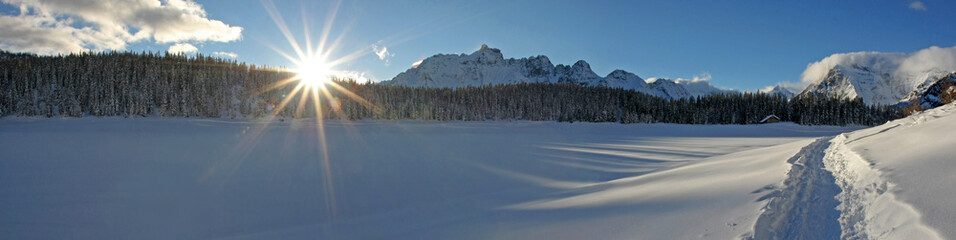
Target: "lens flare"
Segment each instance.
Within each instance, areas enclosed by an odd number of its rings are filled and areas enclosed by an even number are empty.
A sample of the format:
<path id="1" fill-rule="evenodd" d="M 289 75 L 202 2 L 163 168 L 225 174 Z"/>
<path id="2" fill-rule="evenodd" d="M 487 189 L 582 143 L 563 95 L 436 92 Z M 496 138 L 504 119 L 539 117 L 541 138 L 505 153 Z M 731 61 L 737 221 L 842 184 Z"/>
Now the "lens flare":
<path id="1" fill-rule="evenodd" d="M 324 126 L 324 119 L 327 113 L 342 114 L 342 108 L 336 104 L 342 101 L 354 101 L 371 110 L 375 114 L 382 114 L 383 110 L 336 82 L 348 77 L 348 73 L 336 70 L 338 66 L 373 52 L 367 48 L 335 58 L 330 58 L 343 38 L 343 33 L 332 41 L 328 41 L 333 23 L 341 1 L 336 1 L 324 23 L 320 38 L 314 47 L 309 32 L 309 21 L 303 6 L 304 46 L 297 41 L 273 2 L 269 0 L 260 0 L 263 6 L 291 46 L 295 54 L 290 54 L 270 45 L 265 45 L 295 64 L 293 69 L 282 68 L 277 71 L 291 73 L 294 76 L 275 82 L 258 91 L 259 95 L 294 84 L 291 91 L 283 95 L 281 100 L 273 109 L 267 121 L 255 132 L 244 138 L 243 142 L 236 147 L 236 162 L 230 165 L 236 169 L 252 147 L 268 126 L 277 117 L 287 112 L 282 111 L 292 103 L 294 110 L 294 115 L 297 119 L 302 112 L 310 110 L 304 107 L 310 103 L 314 106 L 316 128 L 315 133 L 317 137 L 316 148 L 319 152 L 316 158 L 319 164 L 318 172 L 321 177 L 320 192 L 324 195 L 327 212 L 332 219 L 336 214 L 336 199 L 333 181 L 333 162 L 330 158 Z M 333 96 L 333 91 L 345 97 L 338 99 Z M 206 175 L 213 174 L 218 167 L 213 168 Z M 297 96 L 300 100 L 296 103 L 292 102 Z"/>

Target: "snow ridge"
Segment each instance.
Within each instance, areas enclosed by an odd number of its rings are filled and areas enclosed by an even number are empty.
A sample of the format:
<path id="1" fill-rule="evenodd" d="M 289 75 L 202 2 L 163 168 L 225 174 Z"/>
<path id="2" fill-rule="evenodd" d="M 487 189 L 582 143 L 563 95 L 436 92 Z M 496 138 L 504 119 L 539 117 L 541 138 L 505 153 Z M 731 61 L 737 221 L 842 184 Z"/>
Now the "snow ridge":
<path id="1" fill-rule="evenodd" d="M 836 183 L 842 191 L 836 197 L 841 204 L 836 208 L 841 212 L 839 219 L 840 225 L 843 230 L 842 239 L 943 239 L 937 232 L 921 223 L 920 216 L 917 210 L 907 203 L 898 200 L 892 192 L 893 184 L 881 177 L 881 172 L 845 145 L 847 138 L 845 134 L 840 134 L 830 140 L 830 147 L 826 148 L 823 161 L 827 171 L 831 171 L 836 179 Z"/>
<path id="2" fill-rule="evenodd" d="M 846 134 L 842 134 L 831 138 L 820 139 L 804 148 L 788 161 L 792 166 L 783 187 L 771 194 L 772 198 L 754 226 L 754 239 L 943 239 L 939 233 L 922 223 L 919 212 L 911 205 L 897 199 L 893 192 L 894 185 L 882 177 L 882 173 L 848 147 Z"/>
<path id="3" fill-rule="evenodd" d="M 397 85 L 418 87 L 455 88 L 460 87 L 542 82 L 553 83 L 570 83 L 585 86 L 599 86 L 615 88 L 633 89 L 646 94 L 673 99 L 732 92 L 712 86 L 708 81 L 677 81 L 665 79 L 651 79 L 647 81 L 633 73 L 622 70 L 616 70 L 603 77 L 596 75 L 586 61 L 580 60 L 570 66 L 561 64 L 553 65 L 547 57 L 542 55 L 518 59 L 511 58 L 505 59 L 499 49 L 482 45 L 480 49 L 470 54 L 439 54 L 425 59 L 419 64 L 381 83 L 387 85 Z"/>

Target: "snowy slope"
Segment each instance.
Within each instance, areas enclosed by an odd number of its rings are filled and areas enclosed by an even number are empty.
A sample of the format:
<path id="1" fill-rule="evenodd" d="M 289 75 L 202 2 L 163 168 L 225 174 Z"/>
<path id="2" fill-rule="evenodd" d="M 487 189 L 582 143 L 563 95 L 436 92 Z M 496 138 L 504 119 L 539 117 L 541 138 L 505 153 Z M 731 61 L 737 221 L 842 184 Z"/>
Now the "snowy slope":
<path id="1" fill-rule="evenodd" d="M 837 98 L 844 98 L 851 99 L 859 97 L 869 104 L 880 104 L 885 105 L 894 104 L 902 100 L 906 95 L 914 90 L 916 86 L 907 81 L 901 81 L 892 77 L 889 73 L 875 70 L 867 67 L 858 65 L 850 66 L 836 65 L 827 74 L 822 81 L 805 89 L 801 94 L 811 94 L 820 95 Z"/>
<path id="2" fill-rule="evenodd" d="M 945 239 L 956 239 L 956 205 L 952 201 L 956 196 L 952 190 L 952 186 L 956 181 L 953 174 L 956 170 L 956 162 L 954 162 L 956 139 L 950 136 L 956 126 L 956 106 L 951 104 L 879 126 L 846 134 L 843 142 L 847 148 L 866 162 L 860 166 L 879 173 L 871 176 L 862 176 L 870 182 L 885 182 L 884 191 L 893 194 L 895 199 L 912 207 L 888 208 L 880 204 L 884 199 L 877 198 L 869 200 L 862 208 L 865 212 L 867 223 L 878 226 L 886 226 L 892 223 L 901 226 L 897 233 L 891 232 L 887 233 L 878 227 L 866 228 L 871 235 L 885 234 L 895 236 L 899 239 L 912 239 L 911 232 L 928 232 L 923 229 L 923 223 L 936 231 Z M 907 218 L 900 217 L 908 215 L 913 217 Z"/>
<path id="3" fill-rule="evenodd" d="M 931 84 L 923 85 L 917 88 L 917 90 L 912 92 L 902 101 L 907 104 L 918 104 L 926 109 L 933 108 L 943 105 L 946 100 L 943 98 L 951 97 L 956 94 L 956 71 L 940 78 Z"/>
<path id="4" fill-rule="evenodd" d="M 786 124 L 707 126 L 703 125 L 566 123 L 544 122 L 492 122 L 326 121 L 327 152 L 322 151 L 314 121 L 279 122 L 266 126 L 261 122 L 193 119 L 125 119 L 117 118 L 35 119 L 0 118 L 0 205 L 0 239 L 316 239 L 725 239 L 751 236 L 757 217 L 775 188 L 782 185 L 790 166 L 786 161 L 816 139 L 852 129 Z"/>
<path id="5" fill-rule="evenodd" d="M 642 90 L 648 89 L 648 85 L 645 80 L 632 73 L 622 70 L 616 70 L 608 74 L 606 78 L 601 79 L 598 85 L 616 88 L 620 88 Z"/>
<path id="6" fill-rule="evenodd" d="M 953 174 L 956 170 L 953 158 L 956 153 L 952 147 L 956 142 L 948 135 L 956 125 L 956 105 L 951 104 L 875 127 L 821 139 L 804 148 L 789 161 L 793 164 L 783 187 L 778 189 L 754 227 L 755 239 L 950 239 L 956 238 L 956 206 L 951 200 L 956 197 L 951 188 L 956 181 Z"/>
<path id="7" fill-rule="evenodd" d="M 682 87 L 687 91 L 690 96 L 694 97 L 712 95 L 714 94 L 731 93 L 735 91 L 731 90 L 727 90 L 718 88 L 710 84 L 709 81 L 679 80 L 675 82 Z"/>
<path id="8" fill-rule="evenodd" d="M 630 89 L 662 97 L 679 98 L 707 95 L 729 91 L 713 87 L 708 81 L 689 81 L 655 80 L 658 84 L 649 84 L 635 74 L 622 70 L 616 70 L 603 77 L 593 72 L 589 64 L 581 59 L 570 66 L 561 64 L 554 66 L 546 56 L 540 56 L 517 59 L 511 58 L 505 59 L 499 49 L 482 45 L 480 49 L 470 54 L 440 54 L 425 59 L 418 65 L 399 74 L 390 80 L 381 82 L 382 84 L 412 86 L 437 87 L 450 87 L 477 86 L 533 82 L 572 83 L 584 86 L 601 86 Z"/>
<path id="9" fill-rule="evenodd" d="M 673 81 L 666 79 L 652 78 L 648 80 L 648 89 L 639 89 L 636 91 L 645 93 L 651 95 L 667 98 L 676 99 L 686 97 L 690 97 L 691 93 L 687 89 L 683 87 L 679 84 Z"/>
<path id="10" fill-rule="evenodd" d="M 947 48 L 931 47 L 911 54 L 868 52 L 842 53 L 829 56 L 820 61 L 809 64 L 807 68 L 802 75 L 802 80 L 809 85 L 800 95 L 813 94 L 845 98 L 853 98 L 860 97 L 868 104 L 876 104 L 891 105 L 905 100 L 911 93 L 934 83 L 943 76 L 956 70 L 956 47 Z"/>

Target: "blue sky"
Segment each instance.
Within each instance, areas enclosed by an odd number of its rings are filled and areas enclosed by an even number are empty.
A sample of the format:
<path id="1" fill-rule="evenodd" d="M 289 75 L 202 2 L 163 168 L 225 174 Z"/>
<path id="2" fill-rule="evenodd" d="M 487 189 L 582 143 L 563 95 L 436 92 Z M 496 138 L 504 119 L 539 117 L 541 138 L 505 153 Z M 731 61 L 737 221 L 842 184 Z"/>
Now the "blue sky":
<path id="1" fill-rule="evenodd" d="M 596 73 L 603 76 L 615 69 L 625 69 L 642 77 L 685 78 L 709 75 L 716 86 L 738 89 L 753 90 L 781 82 L 796 82 L 808 64 L 835 53 L 866 51 L 891 52 L 912 52 L 932 46 L 950 47 L 956 45 L 956 23 L 948 13 L 956 12 L 956 2 L 946 0 L 898 1 L 544 1 L 342 1 L 332 24 L 330 38 L 343 38 L 330 58 L 338 58 L 357 51 L 365 54 L 336 67 L 340 70 L 363 72 L 373 80 L 386 80 L 410 67 L 413 62 L 438 53 L 471 53 L 484 43 L 501 50 L 506 57 L 549 56 L 553 64 L 569 64 L 582 59 L 588 61 Z M 152 37 L 140 38 L 125 36 L 125 46 L 99 45 L 88 41 L 80 42 L 80 48 L 98 50 L 165 51 L 177 43 L 189 43 L 200 53 L 236 53 L 239 61 L 276 66 L 293 65 L 269 46 L 291 54 L 292 48 L 263 6 L 271 4 L 258 1 L 195 1 L 204 12 L 200 17 L 209 28 L 223 33 L 233 27 L 241 27 L 241 37 L 229 40 L 211 39 L 207 36 L 171 38 L 156 31 Z M 304 44 L 303 12 L 313 39 L 317 38 L 336 2 L 282 0 L 272 2 L 300 44 Z M 2 0 L 5 4 L 0 10 L 7 18 L 0 18 L 0 31 L 7 20 L 16 17 L 22 4 L 30 4 L 33 0 Z M 84 15 L 63 10 L 55 13 L 57 19 L 78 19 L 70 25 L 79 28 L 100 26 L 83 20 Z M 16 37 L 0 34 L 0 47 L 17 50 Z M 157 26 L 128 23 L 129 35 Z M 389 54 L 384 61 L 372 51 L 372 45 L 387 48 Z M 134 19 L 130 17 L 115 19 L 121 25 Z M 181 3 L 185 0 L 174 0 L 163 4 Z M 35 47 L 22 49 L 42 52 Z M 215 25 L 216 20 L 228 26 Z M 65 0 L 39 0 L 54 2 Z"/>

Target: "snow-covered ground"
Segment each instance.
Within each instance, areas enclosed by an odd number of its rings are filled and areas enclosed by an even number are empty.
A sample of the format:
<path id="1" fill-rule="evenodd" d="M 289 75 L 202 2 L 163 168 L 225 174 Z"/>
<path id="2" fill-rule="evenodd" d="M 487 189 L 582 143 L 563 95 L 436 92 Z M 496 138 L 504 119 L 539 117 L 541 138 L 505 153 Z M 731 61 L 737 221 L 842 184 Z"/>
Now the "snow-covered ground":
<path id="1" fill-rule="evenodd" d="M 850 133 L 836 137 L 833 141 L 842 144 L 840 151 L 847 156 L 851 180 L 856 181 L 857 205 L 853 211 L 862 219 L 851 219 L 859 226 L 860 234 L 878 238 L 907 239 L 931 239 L 935 238 L 956 239 L 956 191 L 952 188 L 956 181 L 956 137 L 951 136 L 956 128 L 956 105 L 951 104 L 879 126 Z"/>
<path id="2" fill-rule="evenodd" d="M 776 192 L 755 226 L 756 239 L 908 239 L 956 239 L 956 204 L 951 200 L 956 198 L 951 186 L 956 182 L 956 149 L 956 138 L 949 137 L 956 125 L 956 105 L 951 104 L 906 118 L 893 121 L 883 125 L 821 139 L 805 147 L 789 161 L 794 163 L 786 181 Z"/>
<path id="3" fill-rule="evenodd" d="M 704 126 L 657 124 L 618 124 L 534 122 L 426 122 L 392 121 L 326 122 L 327 162 L 314 120 L 277 122 L 264 127 L 263 122 L 198 119 L 106 118 L 56 119 L 0 118 L 0 239 L 185 239 L 208 238 L 247 239 L 319 238 L 330 239 L 642 239 L 733 238 L 750 236 L 763 207 L 787 178 L 790 159 L 820 136 L 832 136 L 853 128 L 799 126 L 791 124 Z"/>

